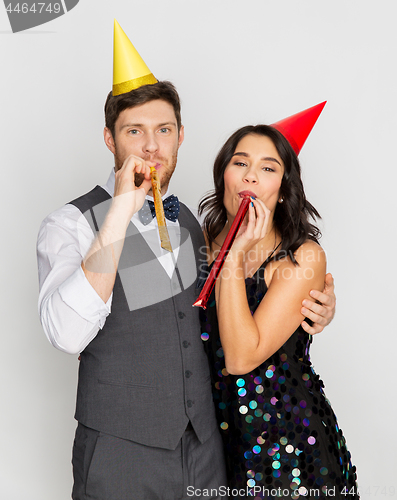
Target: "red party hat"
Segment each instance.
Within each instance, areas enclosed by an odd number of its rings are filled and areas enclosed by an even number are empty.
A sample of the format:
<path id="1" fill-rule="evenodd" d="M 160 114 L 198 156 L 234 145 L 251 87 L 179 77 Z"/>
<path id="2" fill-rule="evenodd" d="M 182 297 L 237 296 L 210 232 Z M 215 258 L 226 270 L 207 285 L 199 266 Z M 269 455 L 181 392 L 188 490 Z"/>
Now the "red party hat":
<path id="1" fill-rule="evenodd" d="M 296 153 L 298 155 L 306 140 L 315 124 L 327 101 L 323 102 L 275 123 L 271 125 L 284 135 Z"/>

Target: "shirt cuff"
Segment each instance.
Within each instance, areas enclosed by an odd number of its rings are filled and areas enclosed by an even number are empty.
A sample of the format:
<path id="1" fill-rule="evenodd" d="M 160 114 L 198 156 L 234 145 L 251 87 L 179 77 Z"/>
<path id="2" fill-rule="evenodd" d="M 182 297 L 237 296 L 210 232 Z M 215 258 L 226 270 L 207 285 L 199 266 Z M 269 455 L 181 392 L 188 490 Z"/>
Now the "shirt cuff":
<path id="1" fill-rule="evenodd" d="M 111 313 L 112 294 L 105 304 L 100 297 L 88 281 L 80 265 L 77 270 L 59 286 L 59 293 L 63 301 L 79 315 L 84 319 L 94 324 L 98 323 L 100 330 L 105 323 L 106 317 Z"/>

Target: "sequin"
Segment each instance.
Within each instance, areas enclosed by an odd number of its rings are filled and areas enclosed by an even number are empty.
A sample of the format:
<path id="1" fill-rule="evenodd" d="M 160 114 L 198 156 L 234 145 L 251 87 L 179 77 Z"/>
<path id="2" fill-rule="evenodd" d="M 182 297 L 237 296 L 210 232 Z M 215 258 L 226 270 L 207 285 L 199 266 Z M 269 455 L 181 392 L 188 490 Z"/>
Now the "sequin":
<path id="1" fill-rule="evenodd" d="M 239 412 L 242 414 L 246 414 L 248 411 L 248 410 L 247 406 L 243 405 L 239 408 Z"/>
<path id="2" fill-rule="evenodd" d="M 261 384 L 262 382 L 262 378 L 258 376 L 254 378 L 255 385 L 256 384 Z"/>
<path id="3" fill-rule="evenodd" d="M 295 477 L 300 476 L 301 472 L 300 469 L 296 468 L 292 470 L 292 475 Z"/>
<path id="4" fill-rule="evenodd" d="M 280 438 L 280 442 L 282 445 L 286 445 L 288 443 L 288 439 L 286 437 L 282 437 Z"/>
<path id="5" fill-rule="evenodd" d="M 295 448 L 291 445 L 287 445 L 285 449 L 287 453 L 291 454 L 292 452 L 293 454 L 294 449 Z"/>
<path id="6" fill-rule="evenodd" d="M 258 445 L 257 445 L 253 447 L 253 453 L 258 454 L 261 452 L 261 447 Z"/>
<path id="7" fill-rule="evenodd" d="M 275 469 L 280 469 L 281 465 L 282 464 L 278 461 L 274 461 L 272 464 L 272 467 Z"/>
<path id="8" fill-rule="evenodd" d="M 316 440 L 313 436 L 309 436 L 309 438 L 307 440 L 310 445 L 314 445 L 316 441 Z"/>
<path id="9" fill-rule="evenodd" d="M 263 393 L 264 389 L 265 388 L 261 385 L 258 385 L 255 390 L 258 394 L 259 394 Z"/>
<path id="10" fill-rule="evenodd" d="M 257 408 L 258 405 L 256 401 L 250 401 L 249 406 L 252 410 L 253 409 Z"/>
<path id="11" fill-rule="evenodd" d="M 269 369 L 270 370 L 267 370 L 265 374 L 267 378 L 272 378 L 274 374 L 274 372 Z"/>
<path id="12" fill-rule="evenodd" d="M 224 430 L 228 429 L 229 426 L 227 422 L 222 422 L 220 425 L 221 429 Z"/>
<path id="13" fill-rule="evenodd" d="M 207 341 L 209 338 L 209 334 L 207 332 L 203 332 L 201 335 L 201 339 L 204 341 Z"/>
<path id="14" fill-rule="evenodd" d="M 247 473 L 247 477 L 250 479 L 254 478 L 255 476 L 255 472 L 253 470 L 249 470 Z"/>
<path id="15" fill-rule="evenodd" d="M 240 397 L 244 397 L 245 396 L 247 392 L 245 388 L 242 388 L 238 389 L 238 394 Z"/>
<path id="16" fill-rule="evenodd" d="M 320 469 L 320 473 L 323 475 L 327 475 L 328 473 L 328 469 L 325 467 L 323 467 Z"/>
<path id="17" fill-rule="evenodd" d="M 250 487 L 250 488 L 255 486 L 256 483 L 254 479 L 249 479 L 247 482 L 248 487 Z"/>
<path id="18" fill-rule="evenodd" d="M 240 378 L 236 381 L 236 385 L 239 387 L 243 387 L 245 384 L 245 380 L 241 378 Z"/>

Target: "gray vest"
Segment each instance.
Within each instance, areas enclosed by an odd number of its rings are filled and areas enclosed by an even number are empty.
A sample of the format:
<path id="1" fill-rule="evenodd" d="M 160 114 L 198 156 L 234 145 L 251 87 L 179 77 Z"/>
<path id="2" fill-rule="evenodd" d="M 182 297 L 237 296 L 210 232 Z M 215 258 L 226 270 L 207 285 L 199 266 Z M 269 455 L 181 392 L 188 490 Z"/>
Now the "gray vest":
<path id="1" fill-rule="evenodd" d="M 181 203 L 179 219 L 181 234 L 181 241 L 176 269 L 171 280 L 139 232 L 133 224 L 129 224 L 113 291 L 111 311 L 104 326 L 81 354 L 75 419 L 88 427 L 122 438 L 131 440 L 145 445 L 169 449 L 175 449 L 190 419 L 199 440 L 204 443 L 216 429 L 215 416 L 211 393 L 209 367 L 200 336 L 198 309 L 192 306 L 199 292 L 196 286 L 199 267 L 205 262 L 204 241 L 198 222 L 188 209 Z M 101 225 L 111 202 L 111 198 L 102 188 L 98 187 L 72 202 L 85 216 L 95 233 Z"/>

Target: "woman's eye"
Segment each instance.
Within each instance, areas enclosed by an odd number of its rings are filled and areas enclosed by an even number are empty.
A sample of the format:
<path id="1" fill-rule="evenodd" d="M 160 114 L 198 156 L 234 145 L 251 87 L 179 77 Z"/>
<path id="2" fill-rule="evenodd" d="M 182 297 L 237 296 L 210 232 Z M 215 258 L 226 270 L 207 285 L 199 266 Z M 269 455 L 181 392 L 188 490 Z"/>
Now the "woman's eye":
<path id="1" fill-rule="evenodd" d="M 263 167 L 263 169 L 261 170 L 266 171 L 273 172 L 274 170 L 273 168 L 269 167 Z"/>
<path id="2" fill-rule="evenodd" d="M 246 167 L 245 166 L 247 165 L 243 162 L 235 162 L 235 165 L 240 166 Z"/>

